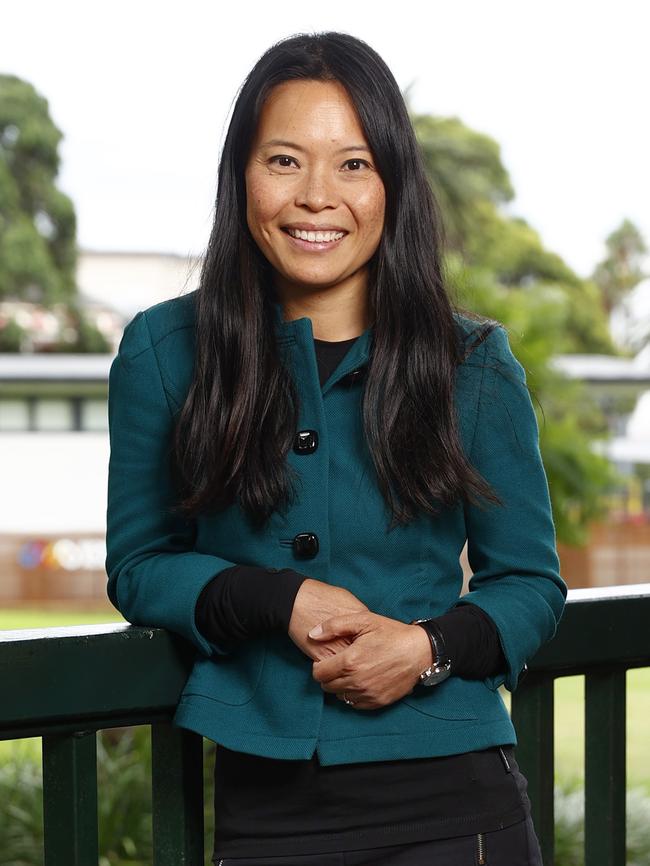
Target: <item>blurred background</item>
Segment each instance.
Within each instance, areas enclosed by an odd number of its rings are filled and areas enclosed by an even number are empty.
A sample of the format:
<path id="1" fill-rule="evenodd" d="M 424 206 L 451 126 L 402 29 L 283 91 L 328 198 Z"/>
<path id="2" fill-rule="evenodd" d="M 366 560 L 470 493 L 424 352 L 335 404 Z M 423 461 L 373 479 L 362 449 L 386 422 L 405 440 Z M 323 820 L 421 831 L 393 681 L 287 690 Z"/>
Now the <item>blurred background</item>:
<path id="1" fill-rule="evenodd" d="M 524 366 L 539 420 L 541 449 L 549 481 L 563 576 L 572 589 L 646 583 L 650 569 L 650 134 L 646 116 L 650 11 L 645 4 L 624 0 L 568 4 L 564 2 L 405 2 L 387 7 L 362 0 L 343 9 L 257 2 L 227 5 L 207 2 L 112 4 L 26 1 L 3 8 L 0 48 L 0 629 L 122 620 L 105 595 L 105 521 L 108 456 L 107 375 L 124 327 L 138 310 L 194 289 L 211 224 L 220 151 L 235 96 L 249 69 L 272 41 L 302 31 L 341 29 L 365 40 L 385 58 L 403 90 L 448 230 L 447 269 L 456 301 L 507 325 L 512 349 Z M 581 677 L 556 681 L 559 766 L 567 780 L 581 771 L 574 733 L 580 729 Z M 650 680 L 645 669 L 627 673 L 636 695 L 629 719 L 630 776 L 650 792 L 650 747 L 640 731 L 650 708 Z"/>
<path id="2" fill-rule="evenodd" d="M 387 60 L 405 95 L 447 227 L 449 276 L 458 302 L 507 324 L 513 350 L 524 366 L 538 415 L 541 445 L 549 480 L 564 578 L 572 588 L 641 582 L 650 565 L 650 205 L 650 132 L 642 107 L 649 64 L 642 40 L 648 18 L 641 4 L 581 4 L 496 3 L 429 4 L 425 19 L 416 4 L 402 6 L 398 18 L 364 2 L 339 19 L 336 15 L 288 12 L 254 3 L 239 11 L 208 3 L 168 4 L 49 4 L 28 2 L 12 7 L 0 41 L 0 606 L 19 610 L 13 624 L 28 623 L 28 611 L 55 607 L 113 614 L 105 593 L 104 542 L 108 451 L 106 378 L 125 324 L 140 309 L 196 288 L 198 267 L 211 225 L 219 154 L 235 94 L 256 58 L 275 40 L 302 30 L 343 29 L 365 39 Z"/>

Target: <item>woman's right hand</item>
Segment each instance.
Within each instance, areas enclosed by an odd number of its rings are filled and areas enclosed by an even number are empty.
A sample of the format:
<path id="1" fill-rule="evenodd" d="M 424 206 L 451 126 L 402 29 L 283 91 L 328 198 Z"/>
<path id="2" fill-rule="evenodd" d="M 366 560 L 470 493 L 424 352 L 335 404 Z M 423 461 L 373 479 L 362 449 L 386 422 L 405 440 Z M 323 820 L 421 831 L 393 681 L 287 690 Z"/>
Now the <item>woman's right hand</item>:
<path id="1" fill-rule="evenodd" d="M 327 641 L 318 641 L 309 637 L 308 632 L 316 625 L 332 616 L 368 610 L 368 607 L 353 594 L 344 588 L 330 585 L 312 578 L 306 578 L 301 585 L 295 599 L 289 626 L 288 634 L 295 644 L 314 661 L 324 659 L 349 646 L 353 639 L 346 636 L 339 636 Z"/>

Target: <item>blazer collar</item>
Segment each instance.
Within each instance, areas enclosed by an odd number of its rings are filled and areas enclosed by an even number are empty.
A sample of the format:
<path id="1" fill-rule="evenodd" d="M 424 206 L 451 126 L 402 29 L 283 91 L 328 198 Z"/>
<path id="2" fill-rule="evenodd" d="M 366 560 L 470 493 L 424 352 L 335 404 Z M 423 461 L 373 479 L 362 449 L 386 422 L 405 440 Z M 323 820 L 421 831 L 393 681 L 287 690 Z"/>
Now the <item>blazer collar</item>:
<path id="1" fill-rule="evenodd" d="M 276 331 L 278 342 L 282 345 L 297 343 L 306 351 L 313 352 L 314 348 L 313 326 L 311 318 L 306 316 L 288 321 L 284 321 L 282 304 L 272 301 Z M 352 370 L 364 366 L 368 362 L 373 330 L 372 325 L 361 333 L 346 355 L 337 371 L 337 379 Z"/>

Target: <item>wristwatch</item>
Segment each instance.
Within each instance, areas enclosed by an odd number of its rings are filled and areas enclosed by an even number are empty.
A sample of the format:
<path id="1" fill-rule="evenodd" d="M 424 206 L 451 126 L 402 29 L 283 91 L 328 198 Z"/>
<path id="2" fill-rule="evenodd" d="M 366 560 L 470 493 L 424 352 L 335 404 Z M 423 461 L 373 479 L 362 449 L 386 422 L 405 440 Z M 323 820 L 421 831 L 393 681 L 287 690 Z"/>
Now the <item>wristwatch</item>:
<path id="1" fill-rule="evenodd" d="M 412 620 L 409 624 L 419 624 L 428 634 L 431 644 L 433 652 L 433 664 L 425 670 L 419 674 L 419 679 L 416 685 L 431 686 L 441 682 L 451 675 L 451 661 L 446 652 L 443 635 L 435 621 L 426 618 Z"/>

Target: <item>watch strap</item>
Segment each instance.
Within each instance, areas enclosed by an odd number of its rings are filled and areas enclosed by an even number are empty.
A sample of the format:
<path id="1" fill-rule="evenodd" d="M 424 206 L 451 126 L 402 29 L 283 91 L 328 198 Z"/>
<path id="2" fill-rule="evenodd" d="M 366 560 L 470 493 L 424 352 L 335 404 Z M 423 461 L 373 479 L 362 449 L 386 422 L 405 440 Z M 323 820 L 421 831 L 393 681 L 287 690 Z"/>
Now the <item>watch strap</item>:
<path id="1" fill-rule="evenodd" d="M 429 638 L 431 644 L 433 659 L 432 664 L 419 674 L 419 682 L 426 685 L 431 685 L 449 676 L 451 669 L 451 661 L 446 651 L 444 637 L 439 627 L 436 622 L 430 619 L 424 619 L 422 620 L 413 620 L 410 624 L 417 624 L 423 627 Z"/>
<path id="2" fill-rule="evenodd" d="M 441 630 L 436 622 L 432 620 L 428 620 L 421 624 L 428 633 L 431 643 L 433 651 L 433 663 L 436 664 L 447 659 L 448 657 L 446 650 L 444 637 Z"/>

